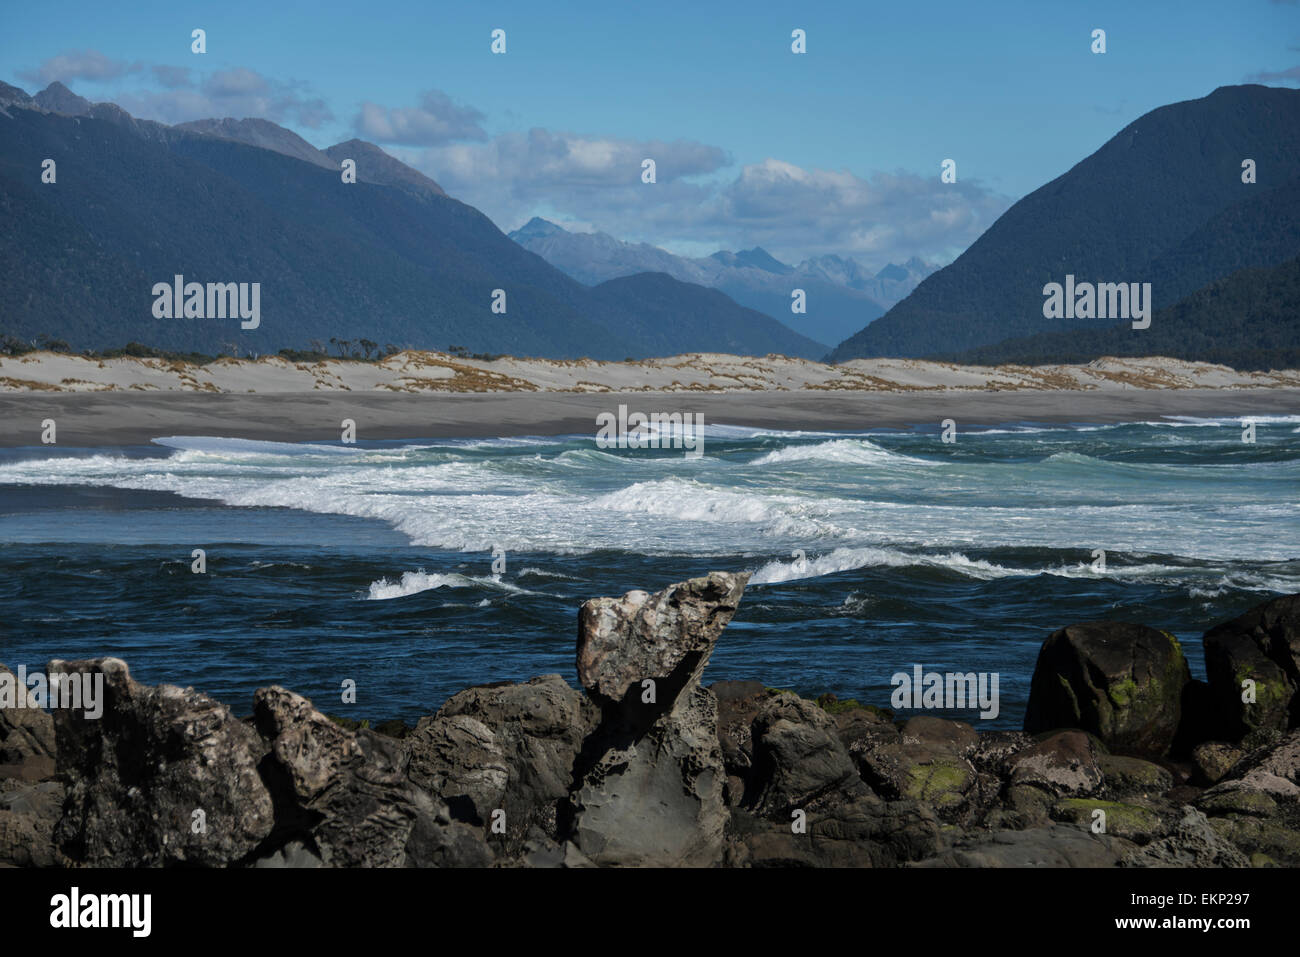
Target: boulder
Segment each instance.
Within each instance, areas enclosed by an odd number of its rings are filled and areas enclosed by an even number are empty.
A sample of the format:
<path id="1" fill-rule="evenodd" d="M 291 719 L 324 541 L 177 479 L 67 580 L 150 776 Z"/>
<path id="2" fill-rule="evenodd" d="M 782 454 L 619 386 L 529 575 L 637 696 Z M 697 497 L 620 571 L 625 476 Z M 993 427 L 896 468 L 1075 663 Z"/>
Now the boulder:
<path id="1" fill-rule="evenodd" d="M 585 603 L 580 611 L 577 662 L 579 680 L 600 709 L 600 722 L 586 740 L 574 768 L 577 784 L 567 800 L 558 830 L 596 865 L 645 866 L 704 866 L 719 863 L 724 849 L 723 833 L 728 817 L 724 796 L 726 774 L 718 732 L 718 699 L 697 683 L 719 636 L 735 612 L 749 576 L 714 573 L 674 585 L 654 595 L 635 590 L 618 599 L 600 598 Z"/>
<path id="2" fill-rule="evenodd" d="M 864 742 L 856 755 L 863 779 L 878 793 L 889 799 L 908 798 L 932 806 L 944 821 L 966 824 L 997 793 L 999 785 L 995 779 L 984 780 L 968 758 L 979 746 L 979 737 L 969 724 L 927 716 L 917 716 L 908 720 L 894 737 L 878 736 L 873 743 Z"/>
<path id="3" fill-rule="evenodd" d="M 1158 813 L 1152 809 L 1141 805 L 1090 798 L 1068 798 L 1057 802 L 1051 808 L 1051 817 L 1054 821 L 1072 824 L 1094 833 L 1103 833 L 1133 841 L 1139 845 L 1147 843 L 1164 833 L 1164 826 Z"/>
<path id="4" fill-rule="evenodd" d="M 575 762 L 585 740 L 599 722 L 600 710 L 587 696 L 568 685 L 559 674 L 550 674 L 522 683 L 505 683 L 468 688 L 449 699 L 435 716 L 424 718 L 403 742 L 409 758 L 408 774 L 414 782 L 445 800 L 454 818 L 478 825 L 489 823 L 492 810 L 505 811 L 505 851 L 510 854 L 522 853 L 524 838 L 536 827 L 552 842 L 558 842 L 557 817 L 559 806 L 572 788 Z"/>
<path id="5" fill-rule="evenodd" d="M 1179 642 L 1172 634 L 1141 625 L 1115 622 L 1095 622 L 1068 626 L 1052 634 L 1042 645 L 1033 674 L 1024 727 L 1029 734 L 1074 727 L 1096 734 L 1111 750 L 1143 756 L 1161 756 L 1169 751 L 1179 726 L 1183 691 L 1191 676 Z"/>
<path id="6" fill-rule="evenodd" d="M 502 808 L 510 770 L 495 731 L 478 719 L 467 715 L 459 714 L 421 719 L 413 733 L 404 740 L 408 757 L 407 774 L 414 783 L 443 800 L 454 818 L 481 827 L 488 823 L 494 810 Z"/>
<path id="7" fill-rule="evenodd" d="M 1112 795 L 1129 797 L 1138 796 L 1159 795 L 1174 786 L 1174 776 L 1169 770 L 1151 762 L 1136 758 L 1109 754 L 1098 754 L 1097 764 L 1103 775 L 1105 788 Z"/>
<path id="8" fill-rule="evenodd" d="M 493 859 L 480 831 L 450 820 L 446 809 L 406 777 L 401 743 L 367 730 L 347 731 L 316 710 L 308 699 L 275 685 L 255 692 L 254 721 L 270 746 L 264 772 L 277 794 L 277 842 L 281 846 L 297 840 L 330 867 L 487 866 Z"/>
<path id="9" fill-rule="evenodd" d="M 788 820 L 791 812 L 798 808 L 807 809 L 817 801 L 840 791 L 845 797 L 864 791 L 854 763 L 839 736 L 836 720 L 815 703 L 789 692 L 780 692 L 764 702 L 753 722 L 754 766 L 746 805 L 760 815 Z"/>
<path id="10" fill-rule="evenodd" d="M 1203 638 L 1207 675 L 1215 714 L 1220 723 L 1219 732 L 1234 742 L 1259 728 L 1283 731 L 1300 723 L 1300 601 L 1300 594 L 1276 598 L 1206 632 Z M 1254 682 L 1253 701 L 1244 701 L 1243 685 L 1248 680 Z"/>
<path id="11" fill-rule="evenodd" d="M 1050 735 L 1032 746 L 1016 752 L 1007 762 L 1006 769 L 1008 781 L 1011 786 L 1029 786 L 1058 797 L 1087 797 L 1097 792 L 1105 779 L 1099 763 L 1099 754 L 1091 738 L 1086 734 L 1076 731 L 1065 731 Z"/>
<path id="12" fill-rule="evenodd" d="M 1123 867 L 1244 867 L 1250 864 L 1249 859 L 1214 828 L 1204 814 L 1191 806 L 1183 808 L 1183 816 L 1168 836 L 1161 838 L 1131 852 L 1121 862 Z"/>
<path id="13" fill-rule="evenodd" d="M 0 676 L 12 689 L 15 696 L 13 706 L 7 708 L 4 701 L 0 699 L 0 778 L 10 777 L 26 780 L 38 780 L 52 775 L 56 750 L 54 726 L 51 715 L 37 707 L 26 689 L 18 685 L 17 676 L 0 663 Z M 23 707 L 17 707 L 19 694 L 25 695 Z"/>
<path id="14" fill-rule="evenodd" d="M 1191 755 L 1196 774 L 1201 784 L 1208 786 L 1218 783 L 1247 754 L 1244 750 L 1232 744 L 1220 741 L 1207 741 L 1195 746 Z"/>
<path id="15" fill-rule="evenodd" d="M 11 779 L 0 783 L 0 866 L 27 867 L 67 866 L 67 860 L 55 846 L 53 833 L 60 816 L 65 790 L 57 781 L 48 780 L 37 783 L 21 783 Z"/>
<path id="16" fill-rule="evenodd" d="M 225 705 L 193 689 L 164 685 L 149 687 L 135 683 L 121 659 L 49 662 L 48 674 L 103 675 L 103 714 L 95 720 L 81 712 L 61 709 L 54 712 L 59 772 L 68 785 L 63 815 L 55 830 L 56 843 L 75 861 L 94 866 L 230 865 L 246 858 L 272 833 L 274 818 L 273 800 L 257 769 L 268 749 L 252 727 L 238 720 Z"/>

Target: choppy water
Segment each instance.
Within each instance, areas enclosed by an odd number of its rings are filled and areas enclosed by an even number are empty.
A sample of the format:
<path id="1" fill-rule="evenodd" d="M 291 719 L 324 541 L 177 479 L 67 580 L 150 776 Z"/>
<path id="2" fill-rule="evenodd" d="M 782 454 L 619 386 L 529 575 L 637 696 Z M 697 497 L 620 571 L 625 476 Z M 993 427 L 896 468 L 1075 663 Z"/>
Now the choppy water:
<path id="1" fill-rule="evenodd" d="M 592 436 L 304 446 L 198 437 L 162 438 L 150 447 L 121 450 L 18 449 L 0 452 L 0 662 L 39 666 L 49 659 L 118 654 L 141 680 L 194 685 L 248 712 L 254 688 L 277 681 L 310 696 L 325 710 L 359 717 L 416 719 L 465 686 L 556 671 L 572 679 L 577 607 L 589 597 L 663 585 L 715 569 L 754 571 L 741 611 L 723 637 L 705 679 L 752 678 L 812 695 L 828 690 L 887 706 L 891 675 L 920 664 L 928 671 L 999 672 L 1002 714 L 983 726 L 1019 726 L 1037 649 L 1048 632 L 1072 621 L 1114 617 L 1157 625 L 1181 637 L 1197 674 L 1204 629 L 1278 593 L 1300 591 L 1300 417 L 1256 417 L 1256 443 L 1244 444 L 1239 419 L 1186 419 L 1107 426 L 1008 426 L 941 442 L 937 431 L 808 434 L 708 425 L 701 459 L 671 450 L 598 450 Z M 339 703 L 345 678 L 359 685 L 356 706 Z M 206 550 L 207 574 L 190 571 L 194 548 Z M 505 573 L 493 573 L 493 549 L 504 552 Z M 1094 569 L 1096 549 L 1105 550 L 1105 571 Z"/>

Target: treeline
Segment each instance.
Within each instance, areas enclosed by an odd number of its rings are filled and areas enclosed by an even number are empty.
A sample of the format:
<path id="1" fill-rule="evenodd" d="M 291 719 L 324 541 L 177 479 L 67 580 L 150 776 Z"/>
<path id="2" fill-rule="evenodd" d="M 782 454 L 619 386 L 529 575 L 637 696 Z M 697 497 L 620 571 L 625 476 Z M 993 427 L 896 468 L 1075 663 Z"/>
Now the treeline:
<path id="1" fill-rule="evenodd" d="M 1247 268 L 1217 281 L 1154 314 L 1149 329 L 1133 330 L 1129 321 L 1097 330 L 1075 330 L 1009 339 L 996 344 L 938 356 L 949 361 L 980 365 L 1085 363 L 1102 356 L 1132 357 L 1159 356 L 1223 364 L 1245 372 L 1300 368 L 1300 257 L 1269 269 Z"/>

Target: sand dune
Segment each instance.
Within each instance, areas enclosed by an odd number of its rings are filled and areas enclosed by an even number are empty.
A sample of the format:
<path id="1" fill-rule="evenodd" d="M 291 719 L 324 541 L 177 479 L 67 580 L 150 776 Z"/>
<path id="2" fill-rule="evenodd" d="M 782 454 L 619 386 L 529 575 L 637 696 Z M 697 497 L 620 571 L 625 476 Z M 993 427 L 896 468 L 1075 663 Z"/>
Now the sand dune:
<path id="1" fill-rule="evenodd" d="M 98 359 L 47 352 L 0 358 L 0 392 L 193 392 L 238 393 L 343 391 L 414 393 L 558 392 L 588 393 L 805 391 L 810 390 L 889 392 L 998 391 L 1019 390 L 1232 389 L 1300 386 L 1300 370 L 1243 373 L 1224 366 L 1165 358 L 1103 358 L 1084 365 L 978 367 L 911 359 L 867 359 L 833 365 L 782 356 L 750 357 L 705 353 L 629 362 L 503 358 L 487 361 L 460 358 L 442 353 L 406 351 L 378 362 L 338 359 L 315 362 L 291 362 L 279 357 L 217 360 L 204 365 L 154 358 Z"/>

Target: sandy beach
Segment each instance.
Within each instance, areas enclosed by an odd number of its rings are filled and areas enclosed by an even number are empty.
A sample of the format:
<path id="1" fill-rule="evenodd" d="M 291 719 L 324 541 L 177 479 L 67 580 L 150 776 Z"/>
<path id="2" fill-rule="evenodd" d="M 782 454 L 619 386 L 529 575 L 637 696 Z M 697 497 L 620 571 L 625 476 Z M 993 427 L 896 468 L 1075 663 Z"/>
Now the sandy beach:
<path id="1" fill-rule="evenodd" d="M 1260 416 L 1294 414 L 1300 409 L 1300 388 L 1092 391 L 954 391 L 919 393 L 794 391 L 710 394 L 690 393 L 519 393 L 406 395 L 389 393 L 325 392 L 241 394 L 147 393 L 13 393 L 0 395 L 0 447 L 39 445 L 42 420 L 56 420 L 58 445 L 76 447 L 139 445 L 167 435 L 202 435 L 292 442 L 338 440 L 343 419 L 355 420 L 358 440 L 576 434 L 595 431 L 595 416 L 626 404 L 630 410 L 697 413 L 708 423 L 784 429 L 846 431 L 882 427 L 935 427 L 949 417 L 961 428 L 1024 421 L 1051 423 L 1137 421 L 1175 415 L 1206 416 Z"/>
<path id="2" fill-rule="evenodd" d="M 152 358 L 97 359 L 44 352 L 0 359 L 0 446 L 39 445 L 43 420 L 56 420 L 58 445 L 84 447 L 132 445 L 169 435 L 205 435 L 293 442 L 338 439 L 343 419 L 355 420 L 358 440 L 578 434 L 593 430 L 596 416 L 625 404 L 632 411 L 696 413 L 707 423 L 786 429 L 849 431 L 863 428 L 933 426 L 949 417 L 962 427 L 1025 421 L 1050 423 L 1135 421 L 1171 415 L 1246 416 L 1293 414 L 1300 410 L 1300 371 L 1240 372 L 1221 366 L 1168 359 L 1101 359 L 1086 365 L 973 367 L 919 360 L 877 359 L 830 365 L 780 356 L 754 357 L 702 354 L 621 363 L 503 358 L 486 362 L 430 352 L 404 352 L 379 362 L 339 360 L 300 364 L 277 358 L 219 360 L 202 365 Z"/>

